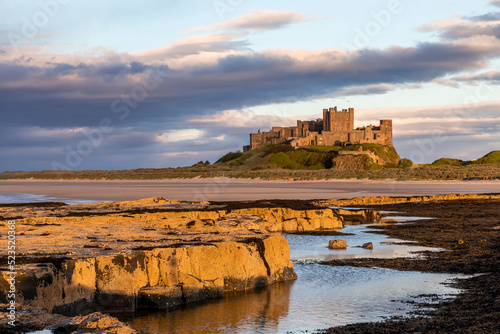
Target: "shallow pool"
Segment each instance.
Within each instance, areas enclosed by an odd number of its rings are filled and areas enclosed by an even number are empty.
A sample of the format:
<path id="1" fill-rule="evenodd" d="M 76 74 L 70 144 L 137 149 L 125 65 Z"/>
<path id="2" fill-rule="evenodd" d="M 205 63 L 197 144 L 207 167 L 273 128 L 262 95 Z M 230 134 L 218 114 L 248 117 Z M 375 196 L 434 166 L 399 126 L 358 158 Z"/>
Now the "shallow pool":
<path id="1" fill-rule="evenodd" d="M 371 230 L 366 225 L 346 226 L 341 232 L 356 234 L 349 236 L 334 237 L 326 236 L 285 235 L 290 244 L 291 256 L 298 279 L 293 282 L 279 283 L 269 287 L 244 292 L 227 294 L 223 299 L 208 303 L 192 305 L 178 309 L 160 312 L 143 312 L 133 315 L 119 315 L 120 319 L 125 321 L 137 329 L 152 333 L 282 333 L 320 329 L 350 323 L 376 321 L 389 317 L 406 315 L 413 310 L 413 304 L 404 301 L 421 301 L 420 295 L 430 295 L 435 294 L 445 297 L 454 295 L 460 291 L 446 284 L 460 275 L 407 272 L 385 269 L 325 266 L 314 262 L 320 260 L 356 257 L 376 257 L 415 256 L 410 252 L 421 250 L 432 250 L 428 248 L 398 244 L 398 240 L 383 235 L 367 233 Z M 338 238 L 347 240 L 349 246 L 357 246 L 367 242 L 373 242 L 374 250 L 367 250 L 355 247 L 349 247 L 345 250 L 330 250 L 326 247 L 328 240 Z"/>

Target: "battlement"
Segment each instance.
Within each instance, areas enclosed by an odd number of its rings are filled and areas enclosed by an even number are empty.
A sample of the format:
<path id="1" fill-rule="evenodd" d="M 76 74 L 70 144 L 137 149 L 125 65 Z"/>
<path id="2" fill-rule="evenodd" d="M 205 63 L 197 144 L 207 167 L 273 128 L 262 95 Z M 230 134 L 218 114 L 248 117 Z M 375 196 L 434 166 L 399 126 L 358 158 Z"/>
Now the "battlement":
<path id="1" fill-rule="evenodd" d="M 323 109 L 323 119 L 319 119 L 308 121 L 297 120 L 297 126 L 293 127 L 285 127 L 273 126 L 272 131 L 264 132 L 258 131 L 258 133 L 250 134 L 250 145 L 243 147 L 244 151 L 251 150 L 269 144 L 289 144 L 294 147 L 315 146 L 336 146 L 353 144 L 374 143 L 393 147 L 392 120 L 380 120 L 380 126 L 375 126 L 371 125 L 354 129 L 354 108 L 338 110 L 336 106 L 327 109 Z"/>

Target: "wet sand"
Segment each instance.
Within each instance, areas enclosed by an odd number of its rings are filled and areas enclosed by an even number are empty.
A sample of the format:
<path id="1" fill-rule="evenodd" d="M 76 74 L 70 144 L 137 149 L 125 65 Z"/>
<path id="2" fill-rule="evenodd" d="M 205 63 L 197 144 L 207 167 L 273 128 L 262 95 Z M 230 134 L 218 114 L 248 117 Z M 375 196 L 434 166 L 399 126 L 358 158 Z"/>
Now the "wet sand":
<path id="1" fill-rule="evenodd" d="M 98 181 L 78 180 L 66 181 L 56 180 L 52 181 L 38 180 L 0 180 L 0 194 L 29 194 L 44 195 L 64 199 L 108 201 L 135 200 L 148 197 L 160 196 L 170 199 L 175 199 L 191 201 L 230 201 L 276 199 L 293 199 L 297 200 L 316 199 L 337 199 L 367 196 L 400 196 L 433 195 L 457 193 L 500 193 L 500 181 L 394 181 L 346 180 L 312 181 L 273 181 L 219 178 L 207 179 L 135 181 Z"/>

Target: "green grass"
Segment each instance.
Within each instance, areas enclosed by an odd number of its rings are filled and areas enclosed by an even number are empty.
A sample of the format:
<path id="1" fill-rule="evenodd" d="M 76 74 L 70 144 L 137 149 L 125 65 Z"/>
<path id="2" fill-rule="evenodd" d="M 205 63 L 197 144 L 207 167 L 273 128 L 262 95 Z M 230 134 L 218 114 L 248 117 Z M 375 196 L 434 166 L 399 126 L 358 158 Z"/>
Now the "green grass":
<path id="1" fill-rule="evenodd" d="M 500 150 L 490 152 L 482 157 L 478 159 L 469 161 L 463 161 L 458 159 L 448 158 L 441 158 L 435 161 L 430 165 L 435 166 L 466 166 L 472 164 L 480 165 L 483 164 L 500 164 Z"/>
<path id="2" fill-rule="evenodd" d="M 400 160 L 397 165 L 398 168 L 409 168 L 413 166 L 413 162 L 409 159 L 404 158 Z"/>
<path id="3" fill-rule="evenodd" d="M 216 163 L 221 163 L 228 162 L 239 158 L 244 155 L 243 154 L 242 152 L 230 152 L 226 154 L 219 159 L 218 159 Z"/>
<path id="4" fill-rule="evenodd" d="M 461 166 L 463 163 L 463 161 L 458 159 L 444 158 L 440 158 L 432 163 L 431 165 L 434 166 L 445 166 L 449 165 L 454 166 Z"/>
<path id="5" fill-rule="evenodd" d="M 341 147 L 337 146 L 315 146 L 313 145 L 308 147 L 311 149 L 321 151 L 340 151 L 341 149 Z"/>
<path id="6" fill-rule="evenodd" d="M 385 161 L 389 163 L 397 164 L 401 158 L 396 151 L 394 147 L 385 146 L 377 144 L 355 144 L 357 145 L 352 145 L 342 148 L 343 151 L 358 151 L 360 147 L 365 151 L 370 151 L 374 153 Z"/>
<path id="7" fill-rule="evenodd" d="M 499 164 L 500 162 L 500 150 L 496 150 L 498 151 L 493 151 L 480 158 L 476 160 L 471 162 L 473 164 Z"/>

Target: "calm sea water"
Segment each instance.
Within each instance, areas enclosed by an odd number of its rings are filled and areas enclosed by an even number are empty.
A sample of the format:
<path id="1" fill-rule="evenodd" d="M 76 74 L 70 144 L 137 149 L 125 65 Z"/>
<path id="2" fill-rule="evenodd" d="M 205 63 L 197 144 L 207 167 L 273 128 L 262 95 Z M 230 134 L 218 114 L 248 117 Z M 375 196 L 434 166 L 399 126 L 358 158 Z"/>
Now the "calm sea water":
<path id="1" fill-rule="evenodd" d="M 19 193 L 17 194 L 0 194 L 0 204 L 25 203 L 50 202 L 63 202 L 67 204 L 75 204 L 84 203 L 95 202 L 95 200 L 75 199 L 62 198 L 43 195 L 29 194 Z"/>

